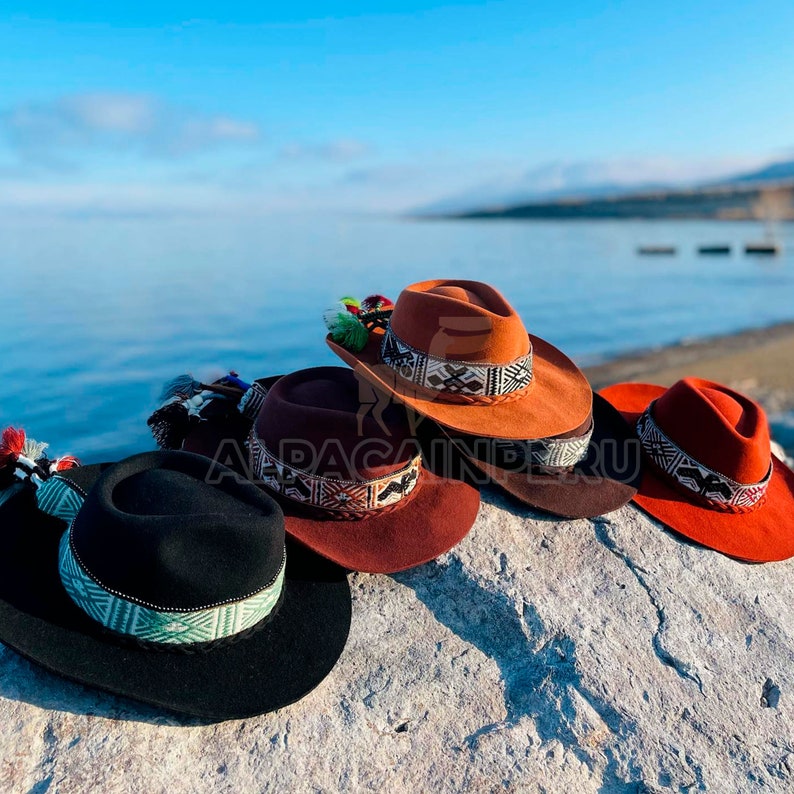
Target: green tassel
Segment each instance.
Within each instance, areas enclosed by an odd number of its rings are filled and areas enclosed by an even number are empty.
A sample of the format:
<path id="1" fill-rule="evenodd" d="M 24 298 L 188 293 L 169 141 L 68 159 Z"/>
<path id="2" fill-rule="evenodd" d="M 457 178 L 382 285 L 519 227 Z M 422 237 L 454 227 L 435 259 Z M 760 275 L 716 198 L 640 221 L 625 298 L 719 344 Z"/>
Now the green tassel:
<path id="1" fill-rule="evenodd" d="M 354 352 L 359 352 L 366 346 L 369 336 L 369 331 L 359 320 L 356 314 L 349 312 L 346 306 L 360 307 L 360 303 L 353 298 L 345 297 L 324 313 L 324 320 L 332 339 L 345 348 Z"/>

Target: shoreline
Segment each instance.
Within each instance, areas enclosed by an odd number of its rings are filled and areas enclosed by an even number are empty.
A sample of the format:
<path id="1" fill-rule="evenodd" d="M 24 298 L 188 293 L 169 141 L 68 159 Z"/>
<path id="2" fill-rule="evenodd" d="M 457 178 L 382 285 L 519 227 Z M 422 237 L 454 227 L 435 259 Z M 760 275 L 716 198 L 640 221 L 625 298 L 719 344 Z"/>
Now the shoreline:
<path id="1" fill-rule="evenodd" d="M 690 366 L 724 369 L 734 364 L 745 364 L 743 379 L 763 378 L 767 387 L 794 388 L 794 372 L 785 372 L 786 357 L 776 361 L 781 370 L 777 377 L 770 378 L 764 364 L 773 353 L 792 352 L 790 361 L 794 369 L 794 319 L 756 328 L 750 328 L 728 333 L 680 340 L 666 345 L 642 348 L 609 356 L 592 364 L 585 364 L 581 367 L 596 390 L 619 381 L 636 381 L 650 376 L 670 377 L 677 372 L 683 372 Z M 742 355 L 752 350 L 758 355 L 755 361 L 746 361 Z M 740 369 L 736 366 L 729 376 L 735 378 Z"/>
<path id="2" fill-rule="evenodd" d="M 725 383 L 760 399 L 770 411 L 794 411 L 794 321 L 788 321 L 761 328 L 751 329 L 622 354 L 606 361 L 583 368 L 594 389 L 598 390 L 610 384 L 623 381 L 650 382 L 668 385 L 687 375 L 694 375 Z"/>
<path id="3" fill-rule="evenodd" d="M 764 408 L 769 416 L 773 436 L 790 454 L 794 454 L 794 320 L 760 328 L 752 329 L 623 354 L 602 363 L 581 368 L 596 391 L 616 382 L 647 382 L 667 386 L 686 376 L 696 376 L 723 383 L 757 400 Z"/>

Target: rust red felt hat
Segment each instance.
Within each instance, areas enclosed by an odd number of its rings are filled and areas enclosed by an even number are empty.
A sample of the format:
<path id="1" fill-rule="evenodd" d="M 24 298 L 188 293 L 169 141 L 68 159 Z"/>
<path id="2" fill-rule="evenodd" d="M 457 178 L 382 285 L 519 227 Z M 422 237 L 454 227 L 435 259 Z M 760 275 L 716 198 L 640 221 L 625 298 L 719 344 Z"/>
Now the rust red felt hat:
<path id="1" fill-rule="evenodd" d="M 429 561 L 456 545 L 472 527 L 479 508 L 479 491 L 474 485 L 436 475 L 423 466 L 421 453 L 405 408 L 364 380 L 360 382 L 351 370 L 340 367 L 319 367 L 254 382 L 241 407 L 244 415 L 258 408 L 253 424 L 249 421 L 247 461 L 233 460 L 243 441 L 239 423 L 221 420 L 202 422 L 189 432 L 184 446 L 245 473 L 277 500 L 284 512 L 286 532 L 312 550 L 346 568 L 373 573 L 397 572 Z"/>
<path id="2" fill-rule="evenodd" d="M 601 395 L 616 407 L 635 428 L 643 451 L 644 473 L 635 503 L 679 533 L 699 543 L 742 560 L 760 562 L 785 559 L 794 556 L 794 473 L 771 453 L 769 429 L 764 410 L 752 399 L 723 385 L 698 378 L 684 378 L 669 388 L 647 384 L 621 383 L 602 390 Z"/>
<path id="3" fill-rule="evenodd" d="M 327 338 L 328 345 L 349 365 L 413 410 L 461 433 L 507 439 L 533 439 L 560 435 L 580 426 L 590 414 L 593 396 L 587 380 L 573 362 L 551 344 L 527 332 L 518 314 L 498 291 L 485 283 L 461 280 L 433 280 L 410 285 L 400 295 L 387 320 L 381 311 L 361 312 L 347 306 L 365 322 L 374 317 L 363 348 L 356 352 L 343 334 L 333 331 Z"/>
<path id="4" fill-rule="evenodd" d="M 568 433 L 553 438 L 515 441 L 507 439 L 480 438 L 444 431 L 472 466 L 521 502 L 559 516 L 574 518 L 591 518 L 621 508 L 636 495 L 641 473 L 639 444 L 630 427 L 618 411 L 599 395 L 594 395 L 592 413 L 581 426 Z"/>

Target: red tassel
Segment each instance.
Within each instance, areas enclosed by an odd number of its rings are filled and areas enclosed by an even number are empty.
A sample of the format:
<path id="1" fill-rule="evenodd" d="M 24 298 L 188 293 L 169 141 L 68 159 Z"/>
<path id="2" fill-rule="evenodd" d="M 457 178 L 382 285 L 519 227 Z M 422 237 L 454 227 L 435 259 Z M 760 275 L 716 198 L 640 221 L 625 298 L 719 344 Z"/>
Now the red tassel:
<path id="1" fill-rule="evenodd" d="M 384 296 L 375 294 L 367 297 L 362 300 L 362 306 L 366 311 L 381 310 L 389 310 L 394 308 L 393 302 Z"/>
<path id="2" fill-rule="evenodd" d="M 80 461 L 76 457 L 69 455 L 57 459 L 54 463 L 55 471 L 62 471 L 74 468 L 80 466 Z"/>
<path id="3" fill-rule="evenodd" d="M 0 440 L 0 468 L 16 461 L 22 451 L 26 439 L 25 430 L 8 427 L 2 433 Z"/>

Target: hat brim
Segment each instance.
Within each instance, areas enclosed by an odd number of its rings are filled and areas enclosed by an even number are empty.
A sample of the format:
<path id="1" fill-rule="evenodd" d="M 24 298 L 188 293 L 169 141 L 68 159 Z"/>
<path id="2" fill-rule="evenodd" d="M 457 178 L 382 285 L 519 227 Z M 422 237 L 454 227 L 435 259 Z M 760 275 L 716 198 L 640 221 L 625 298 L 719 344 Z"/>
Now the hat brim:
<path id="1" fill-rule="evenodd" d="M 430 561 L 453 547 L 465 537 L 475 521 L 480 505 L 479 489 L 473 483 L 441 477 L 423 467 L 419 482 L 409 497 L 398 506 L 358 520 L 338 520 L 322 518 L 295 501 L 267 489 L 267 493 L 278 502 L 284 512 L 286 532 L 313 551 L 348 570 L 369 573 L 395 573 Z M 243 457 L 244 433 L 221 422 L 206 422 L 192 430 L 185 443 L 185 449 L 215 459 L 245 476 L 254 477 Z"/>
<path id="2" fill-rule="evenodd" d="M 560 435 L 581 425 L 590 413 L 592 404 L 592 391 L 586 378 L 573 362 L 559 350 L 541 338 L 529 334 L 533 349 L 533 379 L 526 392 L 520 397 L 502 402 L 481 405 L 445 402 L 421 395 L 380 360 L 380 349 L 384 331 L 375 328 L 362 352 L 354 353 L 334 342 L 329 335 L 326 340 L 330 348 L 353 369 L 418 413 L 455 430 L 472 435 L 512 439 L 541 438 Z"/>
<path id="3" fill-rule="evenodd" d="M 61 584 L 58 571 L 58 544 L 66 523 L 38 510 L 32 493 L 26 490 L 4 504 L 0 550 L 0 640 L 23 656 L 49 670 L 74 681 L 178 713 L 214 722 L 248 717 L 276 710 L 300 699 L 320 684 L 337 662 L 345 646 L 351 619 L 351 600 L 348 582 L 342 571 L 299 548 L 288 545 L 285 584 L 280 606 L 265 625 L 221 647 L 189 653 L 176 650 L 149 650 L 111 635 L 73 604 Z M 97 478 L 103 466 L 88 466 L 78 470 L 81 488 Z"/>
<path id="4" fill-rule="evenodd" d="M 599 395 L 593 395 L 593 433 L 587 455 L 573 470 L 558 476 L 534 473 L 523 467 L 519 470 L 510 470 L 478 459 L 457 442 L 466 459 L 496 484 L 523 503 L 557 516 L 569 518 L 592 518 L 615 510 L 625 505 L 636 495 L 640 479 L 640 460 L 639 443 L 620 413 Z"/>
<path id="5" fill-rule="evenodd" d="M 423 468 L 419 482 L 409 497 L 397 507 L 356 520 L 329 520 L 310 515 L 298 504 L 284 497 L 274 495 L 284 511 L 286 531 L 315 552 L 350 570 L 372 573 L 394 573 L 429 562 L 457 545 L 468 533 L 475 521 L 480 505 L 479 489 L 461 481 L 442 478 Z"/>
<path id="6" fill-rule="evenodd" d="M 707 508 L 687 499 L 683 493 L 665 482 L 651 467 L 646 465 L 638 492 L 633 501 L 646 512 L 686 538 L 735 558 L 750 562 L 768 562 L 786 559 L 794 556 L 794 526 L 791 519 L 794 514 L 794 473 L 773 455 L 772 460 L 773 472 L 763 503 L 750 512 L 736 513 L 725 513 Z M 625 383 L 605 388 L 599 393 L 614 406 L 632 427 L 651 402 L 667 391 L 664 387 L 648 384 Z"/>

